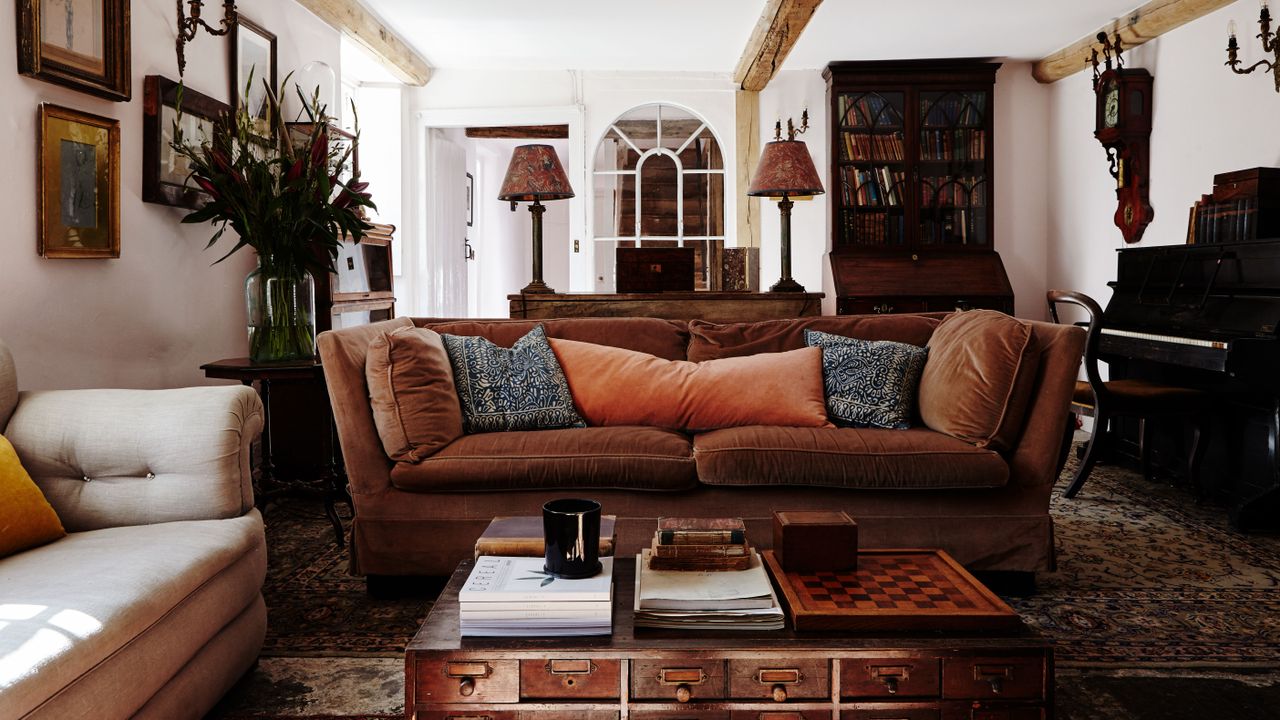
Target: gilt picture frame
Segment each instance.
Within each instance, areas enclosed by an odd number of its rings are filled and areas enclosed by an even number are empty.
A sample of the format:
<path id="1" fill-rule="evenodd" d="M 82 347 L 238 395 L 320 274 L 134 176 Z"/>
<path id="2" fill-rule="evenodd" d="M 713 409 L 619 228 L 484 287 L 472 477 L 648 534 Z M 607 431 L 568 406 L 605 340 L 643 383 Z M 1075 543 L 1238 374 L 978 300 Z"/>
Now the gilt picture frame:
<path id="1" fill-rule="evenodd" d="M 131 97 L 131 40 L 129 0 L 15 0 L 17 8 L 17 27 L 18 72 L 22 75 L 61 85 L 115 101 L 129 101 Z"/>
<path id="2" fill-rule="evenodd" d="M 203 139 L 211 138 L 215 122 L 231 111 L 229 105 L 162 76 L 148 75 L 144 80 L 142 201 L 196 210 L 211 199 L 208 194 L 194 185 L 189 178 L 190 169 L 186 159 L 171 147 L 175 139 L 175 122 L 179 124 L 186 142 L 199 142 Z"/>
<path id="3" fill-rule="evenodd" d="M 120 121 L 44 102 L 39 108 L 37 174 L 37 252 L 47 258 L 119 258 L 120 252 Z"/>
<path id="4" fill-rule="evenodd" d="M 268 82 L 272 93 L 278 91 L 277 62 L 277 36 L 241 14 L 230 32 L 229 73 L 231 106 L 234 112 L 239 113 L 242 103 L 247 104 L 256 135 L 266 138 L 275 137 L 275 120 L 271 115 L 264 79 Z"/>

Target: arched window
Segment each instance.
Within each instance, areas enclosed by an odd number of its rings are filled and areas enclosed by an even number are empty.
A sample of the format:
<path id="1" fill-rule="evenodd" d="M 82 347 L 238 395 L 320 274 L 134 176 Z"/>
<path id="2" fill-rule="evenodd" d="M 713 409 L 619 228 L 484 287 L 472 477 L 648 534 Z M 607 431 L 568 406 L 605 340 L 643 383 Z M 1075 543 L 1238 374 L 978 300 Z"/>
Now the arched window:
<path id="1" fill-rule="evenodd" d="M 594 164 L 594 233 L 598 266 L 612 268 L 615 247 L 693 247 L 695 251 L 695 288 L 708 289 L 724 242 L 724 166 L 720 145 L 707 123 L 685 109 L 665 104 L 649 104 L 631 109 L 612 123 L 596 149 Z M 608 272 L 606 284 L 612 287 L 612 273 Z"/>

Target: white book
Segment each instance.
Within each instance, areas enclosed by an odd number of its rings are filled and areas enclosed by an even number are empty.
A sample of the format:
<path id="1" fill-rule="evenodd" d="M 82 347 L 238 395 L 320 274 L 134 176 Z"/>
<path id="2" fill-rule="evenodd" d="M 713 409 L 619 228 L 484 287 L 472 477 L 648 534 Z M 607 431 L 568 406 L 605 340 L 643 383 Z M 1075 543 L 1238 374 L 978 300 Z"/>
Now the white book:
<path id="1" fill-rule="evenodd" d="M 568 610 L 591 613 L 597 612 L 606 613 L 611 613 L 613 602 L 609 601 L 563 601 L 541 602 L 537 601 L 517 602 L 507 602 L 488 601 L 484 602 L 459 602 L 459 609 L 462 614 L 474 611 L 517 611 Z"/>
<path id="2" fill-rule="evenodd" d="M 637 592 L 637 606 L 644 609 L 711 610 L 720 611 L 770 608 L 776 605 L 771 584 L 758 553 L 752 551 L 751 565 L 747 570 L 733 571 L 657 571 L 649 569 L 650 550 L 645 549 L 636 557 L 639 576 Z"/>
<path id="3" fill-rule="evenodd" d="M 543 569 L 545 559 L 538 557 L 483 556 L 477 559 L 468 579 L 459 593 L 459 603 L 490 602 L 537 602 L 610 601 L 612 597 L 612 579 L 613 557 L 601 558 L 602 572 L 591 578 L 571 580 L 550 576 Z"/>
<path id="4" fill-rule="evenodd" d="M 520 621 L 530 619 L 582 620 L 598 624 L 602 622 L 608 624 L 611 619 L 611 610 L 597 611 L 563 610 L 498 610 L 494 611 L 482 610 L 460 610 L 460 622 L 469 624 L 473 621 L 504 620 Z"/>
<path id="5" fill-rule="evenodd" d="M 562 637 L 585 636 L 607 636 L 612 634 L 611 626 L 606 626 L 596 627 L 541 627 L 531 628 L 479 627 L 475 628 L 463 627 L 460 634 L 467 637 Z"/>

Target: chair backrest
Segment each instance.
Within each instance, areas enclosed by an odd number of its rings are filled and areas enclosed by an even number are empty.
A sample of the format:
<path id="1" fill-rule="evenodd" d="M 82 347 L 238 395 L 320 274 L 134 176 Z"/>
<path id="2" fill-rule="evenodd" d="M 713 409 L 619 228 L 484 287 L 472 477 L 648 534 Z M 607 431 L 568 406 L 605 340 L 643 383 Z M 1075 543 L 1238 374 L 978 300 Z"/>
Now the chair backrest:
<path id="1" fill-rule="evenodd" d="M 0 339 L 0 433 L 3 433 L 16 406 L 18 397 L 16 367 L 11 354 L 4 342 Z"/>
<path id="2" fill-rule="evenodd" d="M 1089 319 L 1083 361 L 1087 380 L 1094 394 L 1096 403 L 1105 403 L 1107 396 L 1107 390 L 1104 382 L 1101 378 L 1098 363 L 1098 348 L 1102 327 L 1102 310 L 1098 303 L 1086 294 L 1074 291 L 1049 290 L 1046 295 L 1050 316 L 1055 323 L 1059 323 L 1058 304 L 1063 303 L 1077 305 L 1085 310 Z"/>

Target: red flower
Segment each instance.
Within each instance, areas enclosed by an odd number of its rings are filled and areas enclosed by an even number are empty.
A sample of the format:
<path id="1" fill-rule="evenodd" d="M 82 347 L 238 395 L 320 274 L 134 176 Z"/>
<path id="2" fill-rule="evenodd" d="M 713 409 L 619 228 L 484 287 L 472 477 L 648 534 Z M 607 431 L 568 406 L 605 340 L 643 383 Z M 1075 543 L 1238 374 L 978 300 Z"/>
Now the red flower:
<path id="1" fill-rule="evenodd" d="M 296 180 L 301 177 L 305 166 L 302 158 L 298 158 L 292 165 L 286 175 L 287 180 L 291 181 Z"/>
<path id="2" fill-rule="evenodd" d="M 216 200 L 220 197 L 213 183 L 206 179 L 198 176 L 194 178 L 199 186 Z"/>

